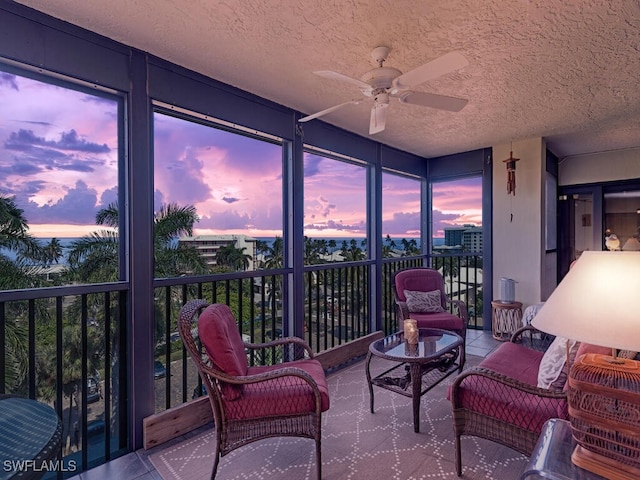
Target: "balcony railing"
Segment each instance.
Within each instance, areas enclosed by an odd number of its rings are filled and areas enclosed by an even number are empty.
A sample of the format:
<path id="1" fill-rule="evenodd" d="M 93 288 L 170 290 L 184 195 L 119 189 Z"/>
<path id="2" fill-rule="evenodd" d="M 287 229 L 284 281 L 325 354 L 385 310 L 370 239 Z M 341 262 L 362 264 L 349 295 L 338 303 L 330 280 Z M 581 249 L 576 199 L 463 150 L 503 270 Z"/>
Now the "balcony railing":
<path id="1" fill-rule="evenodd" d="M 390 283 L 397 270 L 430 264 L 443 272 L 448 293 L 468 304 L 470 328 L 482 327 L 481 259 L 479 255 L 448 254 L 441 255 L 387 259 L 382 260 L 381 293 L 372 299 L 372 273 L 376 267 L 372 260 L 304 266 L 304 318 L 298 323 L 289 317 L 287 302 L 292 301 L 290 292 L 285 291 L 291 270 L 237 272 L 195 277 L 158 279 L 154 282 L 155 308 L 155 411 L 159 412 L 186 402 L 203 393 L 200 380 L 181 343 L 176 327 L 179 310 L 186 301 L 197 298 L 229 305 L 238 321 L 238 330 L 248 342 L 259 343 L 279 337 L 297 334 L 305 338 L 315 352 L 319 352 L 347 343 L 366 335 L 377 327 L 389 334 L 397 329 L 397 314 Z M 128 451 L 129 421 L 127 415 L 128 332 L 126 327 L 130 301 L 127 283 L 114 283 L 0 292 L 0 393 L 15 393 L 52 404 L 63 421 L 63 456 L 75 459 L 82 471 Z M 21 335 L 26 339 L 27 350 L 16 351 L 15 338 Z M 250 357 L 250 364 L 274 363 L 278 359 Z M 382 325 L 374 325 L 378 308 Z"/>
<path id="2" fill-rule="evenodd" d="M 54 407 L 63 425 L 63 455 L 84 470 L 127 452 L 129 423 L 127 415 L 127 335 L 126 326 L 128 295 L 126 284 L 101 284 L 3 292 L 3 297 L 11 296 L 12 300 L 0 302 L 0 393 L 11 393 L 36 399 Z"/>

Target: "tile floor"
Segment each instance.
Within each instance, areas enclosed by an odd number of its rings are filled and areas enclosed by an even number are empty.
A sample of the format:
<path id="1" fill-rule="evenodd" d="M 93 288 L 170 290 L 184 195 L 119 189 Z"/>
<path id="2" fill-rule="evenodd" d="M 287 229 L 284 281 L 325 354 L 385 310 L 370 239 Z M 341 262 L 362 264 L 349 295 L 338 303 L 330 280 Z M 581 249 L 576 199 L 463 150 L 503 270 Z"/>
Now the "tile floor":
<path id="1" fill-rule="evenodd" d="M 150 451 L 141 449 L 72 477 L 70 480 L 102 480 L 116 478 L 120 480 L 163 480 L 148 458 Z M 501 342 L 494 339 L 490 331 L 474 330 L 467 330 L 466 354 L 484 357 L 498 346 Z M 211 427 L 206 425 L 197 430 L 190 432 L 182 437 L 172 441 L 178 443 L 184 439 L 189 438 L 200 433 L 203 430 Z"/>

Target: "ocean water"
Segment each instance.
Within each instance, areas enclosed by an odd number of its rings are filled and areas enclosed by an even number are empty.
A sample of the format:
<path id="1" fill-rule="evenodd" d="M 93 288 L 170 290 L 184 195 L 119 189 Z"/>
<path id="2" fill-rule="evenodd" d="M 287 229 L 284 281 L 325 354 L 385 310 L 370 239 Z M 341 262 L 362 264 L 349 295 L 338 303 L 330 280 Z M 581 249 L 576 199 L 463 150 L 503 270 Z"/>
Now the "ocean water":
<path id="1" fill-rule="evenodd" d="M 63 257 L 58 264 L 62 265 L 66 264 L 66 257 L 73 242 L 79 240 L 81 237 L 72 237 L 64 238 L 56 237 L 60 243 L 63 249 Z M 336 247 L 333 251 L 338 251 L 341 249 L 343 241 L 351 242 L 352 238 L 340 237 L 326 237 L 325 240 L 334 240 L 336 243 Z M 12 251 L 4 248 L 0 248 L 0 254 L 6 256 L 12 260 L 16 260 L 16 254 Z M 403 244 L 401 242 L 403 238 L 410 240 L 410 238 L 404 237 L 392 237 L 392 240 L 396 243 L 396 248 L 401 249 Z M 270 247 L 275 239 L 274 237 L 253 237 L 266 242 Z M 432 240 L 434 246 L 444 244 L 444 238 L 438 238 L 434 237 Z M 37 238 L 42 244 L 48 244 L 52 238 L 44 238 Z M 360 237 L 354 238 L 361 249 L 361 243 L 364 238 Z M 416 239 L 418 247 L 420 246 L 420 239 Z M 312 237 L 315 239 L 320 237 Z M 383 241 L 383 245 L 387 244 Z"/>

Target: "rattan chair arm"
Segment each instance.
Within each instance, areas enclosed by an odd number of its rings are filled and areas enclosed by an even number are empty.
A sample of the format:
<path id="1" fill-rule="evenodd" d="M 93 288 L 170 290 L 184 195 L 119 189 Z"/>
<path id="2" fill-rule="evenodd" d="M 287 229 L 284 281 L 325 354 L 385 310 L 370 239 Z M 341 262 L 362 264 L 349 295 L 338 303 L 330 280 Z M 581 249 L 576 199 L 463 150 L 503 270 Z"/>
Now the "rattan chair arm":
<path id="1" fill-rule="evenodd" d="M 399 296 L 395 284 L 392 284 L 392 289 L 395 303 L 398 307 L 398 320 L 401 322 L 406 319 L 410 318 L 409 311 L 407 306 L 406 301 L 402 301 Z"/>
<path id="2" fill-rule="evenodd" d="M 500 384 L 541 398 L 554 399 L 567 399 L 567 392 L 560 390 L 554 390 L 541 388 L 528 384 L 486 368 L 477 366 L 469 369 L 457 376 L 452 385 L 451 390 L 451 400 L 454 408 L 462 408 L 461 399 L 459 393 L 463 389 L 462 382 L 467 378 L 473 376 L 481 376 L 497 383 L 496 389 L 500 388 Z"/>
<path id="3" fill-rule="evenodd" d="M 517 343 L 517 341 L 523 334 L 527 332 L 531 332 L 535 333 L 542 332 L 531 325 L 527 325 L 523 326 L 518 329 L 513 333 L 510 341 L 514 343 Z"/>
<path id="4" fill-rule="evenodd" d="M 244 376 L 234 376 L 230 375 L 202 363 L 201 362 L 200 367 L 205 374 L 212 378 L 229 384 L 240 385 L 254 384 L 285 377 L 298 377 L 304 380 L 312 389 L 318 409 L 320 409 L 321 397 L 320 391 L 313 377 L 307 372 L 297 367 L 286 366 L 286 363 L 280 368 L 257 374 Z"/>
<path id="5" fill-rule="evenodd" d="M 265 349 L 281 345 L 294 344 L 302 347 L 309 356 L 309 358 L 314 358 L 314 353 L 308 343 L 302 339 L 298 337 L 286 337 L 282 338 L 276 339 L 275 340 L 263 343 L 254 343 L 244 342 L 245 348 L 252 350 L 258 350 Z"/>
<path id="6" fill-rule="evenodd" d="M 549 346 L 555 337 L 547 333 L 537 329 L 531 325 L 525 325 L 514 332 L 511 337 L 510 342 L 521 344 L 526 347 L 540 351 L 545 351 Z M 528 341 L 524 340 L 528 336 Z"/>
<path id="7" fill-rule="evenodd" d="M 466 324 L 468 317 L 467 307 L 464 301 L 458 300 L 454 300 L 446 297 L 446 306 L 451 305 L 457 310 L 458 314 L 457 314 Z"/>
<path id="8" fill-rule="evenodd" d="M 396 300 L 396 303 L 398 307 L 399 319 L 400 320 L 402 321 L 410 318 L 410 313 L 407 306 L 406 302 L 398 300 Z"/>

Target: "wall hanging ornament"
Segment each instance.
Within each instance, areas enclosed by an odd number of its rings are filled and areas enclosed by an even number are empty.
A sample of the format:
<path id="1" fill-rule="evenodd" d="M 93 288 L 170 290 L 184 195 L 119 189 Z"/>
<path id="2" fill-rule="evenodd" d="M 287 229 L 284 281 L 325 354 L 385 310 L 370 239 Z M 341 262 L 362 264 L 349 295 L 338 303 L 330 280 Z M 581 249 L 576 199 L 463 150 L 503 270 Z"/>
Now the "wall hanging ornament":
<path id="1" fill-rule="evenodd" d="M 516 162 L 520 160 L 519 158 L 514 158 L 512 150 L 510 153 L 510 157 L 502 162 L 506 162 L 507 174 L 507 193 L 515 196 L 516 182 L 515 172 L 516 168 Z"/>

